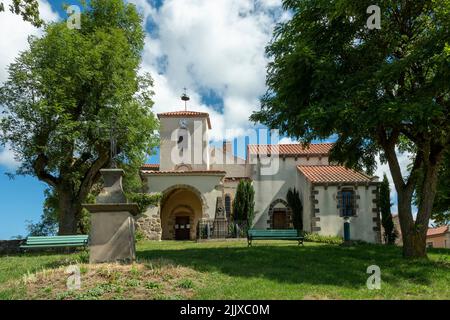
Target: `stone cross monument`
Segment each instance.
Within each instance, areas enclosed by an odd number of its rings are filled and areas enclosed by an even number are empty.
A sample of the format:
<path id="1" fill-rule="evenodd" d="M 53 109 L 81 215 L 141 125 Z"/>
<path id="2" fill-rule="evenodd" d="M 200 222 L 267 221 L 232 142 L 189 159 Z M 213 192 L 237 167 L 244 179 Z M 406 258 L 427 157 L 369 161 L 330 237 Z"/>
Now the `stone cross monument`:
<path id="1" fill-rule="evenodd" d="M 131 262 L 135 260 L 135 239 L 134 220 L 133 216 L 138 214 L 138 205 L 134 203 L 128 203 L 122 188 L 122 178 L 124 171 L 121 169 L 112 168 L 100 170 L 104 181 L 104 187 L 96 199 L 96 204 L 85 204 L 84 206 L 91 214 L 90 249 L 90 263 L 117 262 Z"/>

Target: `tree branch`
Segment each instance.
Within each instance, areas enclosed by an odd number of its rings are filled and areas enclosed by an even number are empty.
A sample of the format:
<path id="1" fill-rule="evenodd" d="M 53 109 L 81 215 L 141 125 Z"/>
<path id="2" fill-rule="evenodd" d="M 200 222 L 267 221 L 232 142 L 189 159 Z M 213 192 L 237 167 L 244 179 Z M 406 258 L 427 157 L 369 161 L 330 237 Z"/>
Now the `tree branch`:
<path id="1" fill-rule="evenodd" d="M 45 182 L 52 186 L 52 187 L 56 188 L 59 182 L 59 179 L 55 177 L 46 171 L 45 168 L 47 166 L 48 160 L 47 155 L 40 153 L 36 159 L 33 163 L 33 167 L 36 175 L 40 180 Z"/>

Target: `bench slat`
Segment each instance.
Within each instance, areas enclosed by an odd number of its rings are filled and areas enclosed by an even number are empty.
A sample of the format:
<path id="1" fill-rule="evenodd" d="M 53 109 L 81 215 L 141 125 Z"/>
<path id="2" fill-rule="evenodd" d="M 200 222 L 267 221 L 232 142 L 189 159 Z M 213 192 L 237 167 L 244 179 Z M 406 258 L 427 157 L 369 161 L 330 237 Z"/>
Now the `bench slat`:
<path id="1" fill-rule="evenodd" d="M 303 244 L 304 237 L 301 232 L 295 229 L 271 229 L 267 230 L 253 229 L 249 229 L 248 232 L 248 245 L 251 245 L 252 240 L 295 240 L 299 241 L 299 244 Z"/>
<path id="2" fill-rule="evenodd" d="M 89 235 L 69 235 L 67 236 L 54 236 L 32 237 L 28 237 L 25 243 L 19 247 L 24 248 L 40 248 L 63 247 L 73 247 L 86 246 L 88 243 Z"/>

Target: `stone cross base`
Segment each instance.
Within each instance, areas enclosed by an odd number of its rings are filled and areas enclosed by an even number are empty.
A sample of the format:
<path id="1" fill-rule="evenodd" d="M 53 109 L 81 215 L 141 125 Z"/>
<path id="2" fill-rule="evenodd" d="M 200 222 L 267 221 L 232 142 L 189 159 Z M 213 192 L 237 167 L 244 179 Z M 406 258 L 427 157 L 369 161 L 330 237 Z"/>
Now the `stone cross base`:
<path id="1" fill-rule="evenodd" d="M 135 260 L 135 249 L 134 220 L 133 215 L 137 215 L 138 209 L 137 204 L 128 204 L 124 203 L 110 204 L 90 204 L 83 206 L 91 212 L 90 254 L 90 263 L 123 262 L 131 262 Z"/>

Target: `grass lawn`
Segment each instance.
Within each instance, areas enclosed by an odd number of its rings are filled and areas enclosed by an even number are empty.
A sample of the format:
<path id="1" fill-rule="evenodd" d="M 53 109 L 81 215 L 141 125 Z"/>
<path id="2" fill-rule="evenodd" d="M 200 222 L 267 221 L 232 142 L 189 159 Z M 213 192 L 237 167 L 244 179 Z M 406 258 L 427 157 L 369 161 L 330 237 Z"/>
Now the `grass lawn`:
<path id="1" fill-rule="evenodd" d="M 61 298 L 88 299 L 93 298 L 186 299 L 450 299 L 450 250 L 430 249 L 428 261 L 410 261 L 401 259 L 401 248 L 376 245 L 361 245 L 350 247 L 305 242 L 305 247 L 298 247 L 294 241 L 255 241 L 253 247 L 248 249 L 245 241 L 215 242 L 186 242 L 164 241 L 159 242 L 143 242 L 138 244 L 138 260 L 136 265 L 119 271 L 103 267 L 83 266 L 82 283 L 89 283 L 78 293 L 57 292 L 48 286 L 54 280 L 48 271 L 45 276 L 39 275 L 32 288 L 20 281 L 27 272 L 34 272 L 44 269 L 52 269 L 78 261 L 86 261 L 85 254 L 60 255 L 44 254 L 34 254 L 0 257 L 0 299 L 21 298 Z M 378 265 L 381 269 L 381 290 L 368 290 L 365 284 L 369 275 L 366 271 L 369 265 Z M 53 277 L 61 278 L 60 288 L 64 291 L 65 277 L 60 269 Z"/>

